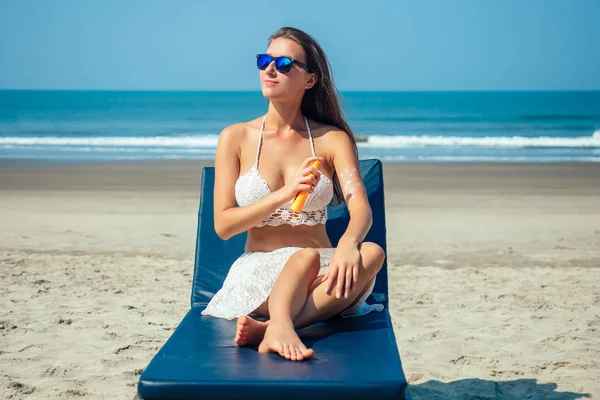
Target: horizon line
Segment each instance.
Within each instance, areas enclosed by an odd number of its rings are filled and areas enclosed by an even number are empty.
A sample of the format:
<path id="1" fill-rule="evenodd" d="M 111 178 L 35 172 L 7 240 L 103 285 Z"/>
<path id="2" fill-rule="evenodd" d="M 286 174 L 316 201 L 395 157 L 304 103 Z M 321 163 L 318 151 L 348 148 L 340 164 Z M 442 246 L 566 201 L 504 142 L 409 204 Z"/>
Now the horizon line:
<path id="1" fill-rule="evenodd" d="M 0 88 L 0 92 L 24 92 L 28 91 L 45 92 L 171 92 L 194 93 L 261 93 L 261 90 L 238 89 L 143 89 L 85 89 L 81 88 L 75 89 L 29 88 Z M 337 90 L 341 93 L 423 93 L 427 92 L 438 93 L 464 93 L 487 92 L 600 92 L 600 89 L 474 89 L 462 90 L 450 89 L 446 90 L 438 89 L 426 89 L 412 90 L 408 89 L 400 90 Z"/>

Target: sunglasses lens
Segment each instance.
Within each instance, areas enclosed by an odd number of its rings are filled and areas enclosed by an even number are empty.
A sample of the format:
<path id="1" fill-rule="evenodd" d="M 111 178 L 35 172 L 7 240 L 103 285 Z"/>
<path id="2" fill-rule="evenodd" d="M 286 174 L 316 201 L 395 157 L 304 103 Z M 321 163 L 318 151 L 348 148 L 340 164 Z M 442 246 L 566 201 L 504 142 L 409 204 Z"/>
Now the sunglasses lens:
<path id="1" fill-rule="evenodd" d="M 276 61 L 276 68 L 279 72 L 286 73 L 290 71 L 292 64 L 292 60 L 287 57 L 279 57 Z"/>
<path id="2" fill-rule="evenodd" d="M 266 69 L 272 60 L 272 57 L 268 55 L 264 54 L 257 56 L 257 67 L 262 70 Z"/>

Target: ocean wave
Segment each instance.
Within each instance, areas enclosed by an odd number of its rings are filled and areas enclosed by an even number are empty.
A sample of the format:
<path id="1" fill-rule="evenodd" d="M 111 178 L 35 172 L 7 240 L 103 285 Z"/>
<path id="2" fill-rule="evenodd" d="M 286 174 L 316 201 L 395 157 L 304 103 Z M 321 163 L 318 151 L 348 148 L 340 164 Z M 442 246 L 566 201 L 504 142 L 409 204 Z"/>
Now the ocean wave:
<path id="1" fill-rule="evenodd" d="M 445 122 L 452 123 L 461 122 L 472 123 L 483 122 L 487 123 L 492 122 L 502 122 L 509 123 L 514 120 L 546 122 L 553 121 L 571 121 L 575 122 L 582 121 L 600 121 L 600 114 L 524 114 L 526 115 L 504 116 L 474 115 L 411 115 L 391 116 L 389 115 L 364 117 L 363 120 L 367 121 L 390 122 L 422 122 L 433 123 L 431 122 L 441 123 Z"/>
<path id="2" fill-rule="evenodd" d="M 530 115 L 523 115 L 519 116 L 519 119 L 529 121 L 545 121 L 568 120 L 574 121 L 591 120 L 600 120 L 600 115 L 578 114 L 534 114 Z"/>
<path id="3" fill-rule="evenodd" d="M 434 136 L 367 136 L 365 141 L 359 143 L 359 147 L 386 148 L 425 147 L 435 146 L 442 147 L 475 147 L 498 148 L 560 148 L 564 147 L 575 148 L 600 148 L 600 130 L 596 130 L 592 136 L 568 137 L 524 137 L 520 136 L 504 137 L 454 137 Z"/>
<path id="4" fill-rule="evenodd" d="M 594 156 L 556 156 L 536 157 L 514 156 L 413 156 L 391 155 L 378 157 L 384 162 L 510 162 L 533 163 L 558 162 L 600 162 L 600 157 Z"/>
<path id="5" fill-rule="evenodd" d="M 0 144 L 9 145 L 24 145 L 79 146 L 105 146 L 128 147 L 164 147 L 168 148 L 175 147 L 200 147 L 215 148 L 218 141 L 218 135 L 204 135 L 200 136 L 176 136 L 172 137 L 168 136 L 142 137 L 52 137 L 48 136 L 42 137 L 0 137 Z"/>
<path id="6" fill-rule="evenodd" d="M 532 137 L 514 136 L 490 137 L 430 136 L 389 136 L 377 135 L 357 137 L 358 146 L 368 148 L 399 148 L 422 147 L 467 147 L 492 148 L 600 148 L 600 130 L 596 130 L 591 136 L 568 137 L 554 137 L 546 136 Z M 0 137 L 0 146 L 63 146 L 137 148 L 164 148 L 168 149 L 179 148 L 216 148 L 218 140 L 218 135 L 203 135 L 199 136 L 167 136 L 145 137 L 6 137 Z"/>
<path id="7" fill-rule="evenodd" d="M 42 145 L 22 145 L 0 144 L 0 149 L 5 150 L 30 150 L 50 152 L 92 152 L 115 153 L 137 153 L 141 152 L 146 153 L 161 153 L 206 154 L 215 154 L 214 148 L 162 148 L 158 147 L 154 148 L 144 147 L 120 147 L 98 146 L 64 146 L 58 145 L 54 146 Z"/>

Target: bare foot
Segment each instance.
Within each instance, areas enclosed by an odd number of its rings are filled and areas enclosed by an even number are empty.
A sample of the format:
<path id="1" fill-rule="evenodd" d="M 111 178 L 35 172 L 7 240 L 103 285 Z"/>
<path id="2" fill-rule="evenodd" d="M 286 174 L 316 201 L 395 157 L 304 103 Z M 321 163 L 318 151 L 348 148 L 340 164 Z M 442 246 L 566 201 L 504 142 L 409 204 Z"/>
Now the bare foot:
<path id="1" fill-rule="evenodd" d="M 271 322 L 266 329 L 264 336 L 264 338 L 260 344 L 258 350 L 261 353 L 274 352 L 287 359 L 295 361 L 300 361 L 304 359 L 311 359 L 315 352 L 311 349 L 307 349 L 298 336 L 292 325 L 282 325 L 274 324 Z"/>
<path id="2" fill-rule="evenodd" d="M 268 323 L 255 320 L 247 316 L 240 316 L 237 320 L 237 326 L 236 335 L 234 341 L 238 346 L 257 345 L 261 342 L 264 336 Z"/>

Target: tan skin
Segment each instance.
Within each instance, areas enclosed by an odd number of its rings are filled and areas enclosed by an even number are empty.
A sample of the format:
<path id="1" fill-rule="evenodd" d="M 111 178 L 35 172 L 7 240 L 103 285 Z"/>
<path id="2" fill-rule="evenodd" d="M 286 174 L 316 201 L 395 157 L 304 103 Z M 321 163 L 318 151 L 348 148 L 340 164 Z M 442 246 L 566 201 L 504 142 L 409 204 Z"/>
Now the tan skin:
<path id="1" fill-rule="evenodd" d="M 334 172 L 359 168 L 349 136 L 337 128 L 309 120 L 317 157 L 312 157 L 310 142 L 300 107 L 304 92 L 317 83 L 318 77 L 294 64 L 289 73 L 279 73 L 272 62 L 260 75 L 263 95 L 270 100 L 266 118 L 258 169 L 272 193 L 249 206 L 236 207 L 234 185 L 239 176 L 250 169 L 255 160 L 262 117 L 251 121 L 232 125 L 224 129 L 220 136 L 215 158 L 216 175 L 214 193 L 215 230 L 221 238 L 226 239 L 247 230 L 246 251 L 270 251 L 289 246 L 296 246 L 304 248 L 291 256 L 275 283 L 267 301 L 255 310 L 255 314 L 271 317 L 268 322 L 259 322 L 247 316 L 238 318 L 235 342 L 239 345 L 259 344 L 259 352 L 274 352 L 290 360 L 298 361 L 313 357 L 314 351 L 303 344 L 295 330 L 336 315 L 353 304 L 381 268 L 385 256 L 382 249 L 373 243 L 363 241 L 372 223 L 371 211 L 363 185 L 343 194 L 351 217 L 347 229 L 339 242 L 325 276 L 317 276 L 319 269 L 319 255 L 314 248 L 332 248 L 324 224 L 295 226 L 287 225 L 256 227 L 258 223 L 302 190 L 311 192 L 323 173 L 331 179 Z M 291 39 L 279 38 L 272 41 L 267 51 L 272 56 L 284 55 L 306 63 L 304 49 Z M 312 169 L 311 164 L 317 158 L 321 160 L 319 170 Z"/>

